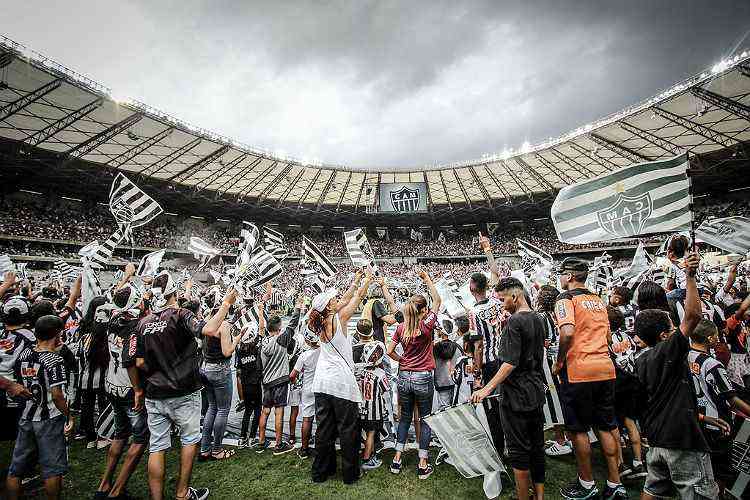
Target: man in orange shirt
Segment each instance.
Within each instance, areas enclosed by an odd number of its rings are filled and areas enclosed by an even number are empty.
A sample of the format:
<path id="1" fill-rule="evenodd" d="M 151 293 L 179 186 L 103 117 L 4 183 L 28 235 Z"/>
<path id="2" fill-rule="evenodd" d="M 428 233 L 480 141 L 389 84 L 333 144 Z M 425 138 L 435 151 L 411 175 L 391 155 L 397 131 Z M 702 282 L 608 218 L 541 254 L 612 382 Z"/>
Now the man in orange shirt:
<path id="1" fill-rule="evenodd" d="M 600 298 L 585 287 L 589 267 L 586 261 L 574 258 L 566 258 L 560 265 L 560 283 L 564 292 L 559 295 L 555 307 L 555 314 L 560 333 L 559 350 L 553 373 L 560 377 L 559 395 L 566 428 L 571 435 L 575 451 L 579 478 L 559 490 L 562 496 L 569 499 L 586 499 L 595 497 L 599 492 L 593 479 L 591 464 L 591 449 L 588 433 L 592 428 L 597 431 L 608 468 L 607 484 L 602 495 L 603 499 L 627 498 L 626 490 L 620 482 L 617 460 L 617 447 L 619 443 L 615 433 L 617 428 L 614 409 L 615 369 L 608 352 L 609 321 L 606 307 Z"/>

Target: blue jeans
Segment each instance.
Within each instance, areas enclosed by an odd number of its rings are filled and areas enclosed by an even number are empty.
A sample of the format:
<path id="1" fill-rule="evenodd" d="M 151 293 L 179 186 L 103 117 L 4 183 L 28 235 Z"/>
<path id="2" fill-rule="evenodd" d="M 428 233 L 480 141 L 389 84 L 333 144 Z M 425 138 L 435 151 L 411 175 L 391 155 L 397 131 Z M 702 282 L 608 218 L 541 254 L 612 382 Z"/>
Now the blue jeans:
<path id="1" fill-rule="evenodd" d="M 399 371 L 397 384 L 399 403 L 401 409 L 397 432 L 397 442 L 395 447 L 397 451 L 403 451 L 411 424 L 415 405 L 418 407 L 421 425 L 421 431 L 418 454 L 420 458 L 428 458 L 428 450 L 431 437 L 431 429 L 423 418 L 432 412 L 434 388 L 433 375 L 431 371 L 414 372 L 408 371 Z"/>
<path id="2" fill-rule="evenodd" d="M 233 394 L 233 386 L 230 365 L 226 363 L 205 363 L 202 367 L 200 372 L 202 381 L 205 387 L 208 401 L 208 408 L 204 418 L 201 445 L 201 453 L 219 452 L 222 448 L 222 441 L 227 425 L 227 421 Z"/>

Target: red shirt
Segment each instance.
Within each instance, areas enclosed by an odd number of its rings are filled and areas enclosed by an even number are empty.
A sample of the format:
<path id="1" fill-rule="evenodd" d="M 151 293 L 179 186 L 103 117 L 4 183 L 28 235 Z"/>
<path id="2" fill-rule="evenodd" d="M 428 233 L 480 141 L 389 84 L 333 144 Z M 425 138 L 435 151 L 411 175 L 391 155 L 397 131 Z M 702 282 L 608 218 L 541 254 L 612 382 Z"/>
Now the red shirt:
<path id="1" fill-rule="evenodd" d="M 405 326 L 403 323 L 398 326 L 392 338 L 393 342 L 401 344 L 404 350 L 399 366 L 399 370 L 410 371 L 434 371 L 435 365 L 433 351 L 433 332 L 437 323 L 437 315 L 431 311 L 419 322 L 418 331 L 413 335 L 408 343 L 403 343 L 401 336 Z"/>

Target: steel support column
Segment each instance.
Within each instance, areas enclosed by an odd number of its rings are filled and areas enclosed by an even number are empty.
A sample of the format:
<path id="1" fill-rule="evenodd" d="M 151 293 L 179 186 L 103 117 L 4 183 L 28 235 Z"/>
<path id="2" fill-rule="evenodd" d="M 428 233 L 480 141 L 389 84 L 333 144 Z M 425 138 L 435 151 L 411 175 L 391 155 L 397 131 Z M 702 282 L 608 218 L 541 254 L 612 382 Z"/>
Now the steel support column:
<path id="1" fill-rule="evenodd" d="M 143 114 L 138 112 L 129 116 L 117 123 L 102 131 L 70 149 L 65 153 L 65 157 L 62 161 L 60 167 L 64 166 L 68 164 L 76 158 L 82 158 L 91 152 L 117 135 L 123 132 L 138 122 L 143 118 Z"/>
<path id="2" fill-rule="evenodd" d="M 358 212 L 358 208 L 360 203 L 363 191 L 366 184 L 367 177 L 367 173 L 364 173 L 363 178 L 362 184 L 360 187 L 359 193 L 357 199 L 353 212 L 356 213 Z"/>
<path id="3" fill-rule="evenodd" d="M 538 182 L 540 186 L 552 192 L 556 189 L 550 182 L 532 168 L 523 160 L 519 157 L 514 157 L 513 160 L 524 170 L 533 178 Z"/>
<path id="4" fill-rule="evenodd" d="M 12 53 L 8 51 L 0 51 L 0 69 L 4 68 L 8 66 L 12 63 L 14 57 Z"/>
<path id="5" fill-rule="evenodd" d="M 636 136 L 650 144 L 663 150 L 670 154 L 675 155 L 680 154 L 680 152 L 684 151 L 684 148 L 645 130 L 639 128 L 623 120 L 617 123 L 622 129 Z"/>
<path id="6" fill-rule="evenodd" d="M 743 63 L 736 66 L 740 73 L 744 75 L 745 76 L 750 78 L 750 64 L 748 63 Z"/>
<path id="7" fill-rule="evenodd" d="M 493 208 L 492 200 L 489 194 L 484 185 L 479 178 L 473 166 L 469 166 L 468 169 L 474 181 L 478 188 L 485 198 L 487 202 L 489 208 Z"/>
<path id="8" fill-rule="evenodd" d="M 228 145 L 224 145 L 187 167 L 172 175 L 166 179 L 169 182 L 184 182 L 192 176 L 194 172 L 195 172 L 204 166 L 210 164 L 225 154 L 230 148 Z"/>
<path id="9" fill-rule="evenodd" d="M 505 169 L 508 174 L 513 180 L 517 185 L 522 194 L 526 195 L 529 199 L 533 199 L 533 193 L 521 180 L 516 174 L 508 165 L 504 160 L 500 160 L 499 162 Z"/>
<path id="10" fill-rule="evenodd" d="M 324 188 L 318 198 L 316 205 L 316 210 L 319 210 L 323 203 L 326 195 L 330 188 L 334 183 L 338 171 L 332 169 L 331 175 Z"/>
<path id="11" fill-rule="evenodd" d="M 558 177 L 563 185 L 574 184 L 575 182 L 573 178 L 553 164 L 539 153 L 534 153 L 535 158 L 543 165 L 553 174 Z"/>
<path id="12" fill-rule="evenodd" d="M 571 141 L 567 145 L 580 154 L 586 156 L 596 163 L 600 161 L 608 166 L 610 170 L 622 168 L 610 160 L 599 156 L 592 153 L 576 143 Z"/>
<path id="13" fill-rule="evenodd" d="M 157 173 L 161 172 L 164 168 L 171 164 L 183 155 L 198 146 L 202 142 L 202 138 L 198 137 L 187 143 L 166 156 L 163 157 L 152 164 L 145 167 L 138 172 L 139 175 L 148 176 L 153 176 Z"/>
<path id="14" fill-rule="evenodd" d="M 506 201 L 506 204 L 510 204 L 512 201 L 512 197 L 509 192 L 500 182 L 491 170 L 488 164 L 487 163 L 483 164 L 483 165 L 488 175 L 493 181 L 498 189 L 502 194 Z"/>
<path id="15" fill-rule="evenodd" d="M 652 110 L 661 117 L 670 122 L 678 125 L 706 139 L 724 147 L 732 147 L 737 141 L 729 136 L 688 119 L 658 107 L 654 107 Z"/>
<path id="16" fill-rule="evenodd" d="M 351 180 L 353 173 L 351 170 L 344 185 L 338 200 L 336 207 L 336 212 L 339 212 L 343 199 L 344 198 Z"/>
<path id="17" fill-rule="evenodd" d="M 295 211 L 295 213 L 299 211 L 302 207 L 305 200 L 305 196 L 310 189 L 317 181 L 320 175 L 322 170 L 320 169 L 316 169 L 316 173 L 314 177 L 308 186 L 308 188 L 300 197 L 300 199 L 297 207 Z"/>
<path id="18" fill-rule="evenodd" d="M 750 121 L 750 107 L 742 103 L 700 87 L 695 87 L 690 90 L 692 94 L 698 98 L 723 110 Z"/>
<path id="19" fill-rule="evenodd" d="M 585 178 L 589 178 L 594 177 L 597 175 L 592 171 L 575 160 L 561 153 L 554 148 L 550 148 L 548 151 L 553 154 L 556 158 L 564 164 L 572 168 L 581 174 Z"/>
<path id="20" fill-rule="evenodd" d="M 428 209 L 431 213 L 433 210 L 433 204 L 432 200 L 431 191 L 427 177 L 427 175 L 426 171 L 422 171 L 423 176 L 423 180 L 425 184 L 427 193 L 428 201 Z"/>
<path id="21" fill-rule="evenodd" d="M 597 134 L 591 133 L 588 136 L 591 141 L 598 145 L 618 154 L 634 163 L 639 163 L 645 161 L 651 161 L 652 159 L 641 154 L 631 149 L 616 143 Z"/>
<path id="22" fill-rule="evenodd" d="M 281 172 L 270 182 L 268 184 L 259 195 L 256 201 L 255 206 L 259 206 L 267 197 L 273 190 L 281 179 L 288 174 L 292 167 L 292 163 L 287 163 L 281 170 Z"/>
<path id="23" fill-rule="evenodd" d="M 280 208 L 291 192 L 299 181 L 299 180 L 306 171 L 306 167 L 301 166 L 300 170 L 290 185 L 286 189 L 283 194 L 279 199 L 276 206 L 278 208 Z"/>
<path id="24" fill-rule="evenodd" d="M 127 150 L 116 157 L 108 161 L 105 165 L 118 169 L 123 165 L 147 150 L 151 147 L 157 144 L 162 140 L 170 135 L 174 129 L 173 127 L 168 127 L 168 128 L 157 134 L 144 140 L 143 141 Z"/>
<path id="25" fill-rule="evenodd" d="M 36 146 L 47 141 L 57 134 L 77 121 L 88 115 L 101 106 L 104 100 L 99 98 L 73 111 L 59 119 L 51 123 L 42 129 L 30 135 L 23 140 L 32 146 Z"/>
<path id="26" fill-rule="evenodd" d="M 216 199 L 224 194 L 229 190 L 224 188 L 237 182 L 241 177 L 250 172 L 258 165 L 261 163 L 264 158 L 263 156 L 259 156 L 248 165 L 240 169 L 237 173 L 233 175 L 226 181 L 214 190 Z"/>
<path id="27" fill-rule="evenodd" d="M 472 207 L 471 201 L 466 190 L 465 189 L 461 181 L 457 172 L 457 169 L 453 169 L 453 173 L 457 183 L 466 201 L 466 203 L 469 207 L 470 210 Z"/>
<path id="28" fill-rule="evenodd" d="M 239 201 L 240 198 L 244 199 L 250 191 L 255 185 L 255 184 L 260 178 L 264 177 L 272 171 L 278 165 L 279 161 L 274 159 L 270 166 L 257 175 L 250 181 L 246 183 L 246 184 L 238 194 L 237 196 Z"/>
<path id="29" fill-rule="evenodd" d="M 249 156 L 247 153 L 242 153 L 228 163 L 229 164 L 222 165 L 205 178 L 195 184 L 194 188 L 196 193 L 200 192 L 208 188 L 211 183 L 220 178 L 222 174 L 232 170 Z"/>
<path id="30" fill-rule="evenodd" d="M 438 171 L 442 186 L 444 190 L 449 208 L 453 208 L 449 192 L 448 191 L 442 174 L 442 170 Z"/>
<path id="31" fill-rule="evenodd" d="M 23 95 L 17 99 L 0 108 L 0 121 L 5 120 L 43 97 L 61 86 L 63 81 L 62 79 L 56 79 L 34 90 Z"/>

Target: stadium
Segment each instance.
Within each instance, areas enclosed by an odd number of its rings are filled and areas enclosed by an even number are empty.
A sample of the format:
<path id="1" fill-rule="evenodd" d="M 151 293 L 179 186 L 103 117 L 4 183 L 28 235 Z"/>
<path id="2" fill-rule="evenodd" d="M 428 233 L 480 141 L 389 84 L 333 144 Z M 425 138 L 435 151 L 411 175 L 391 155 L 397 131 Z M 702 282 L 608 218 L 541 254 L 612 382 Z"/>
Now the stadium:
<path id="1" fill-rule="evenodd" d="M 748 281 L 746 234 L 726 245 L 735 233 L 701 233 L 705 220 L 748 220 L 750 210 L 750 51 L 737 49 L 730 56 L 627 107 L 540 142 L 459 162 L 410 166 L 349 166 L 293 157 L 257 147 L 189 123 L 138 100 L 119 95 L 105 85 L 13 39 L 0 35 L 0 268 L 12 275 L 17 292 L 62 306 L 75 288 L 83 297 L 64 318 L 78 330 L 94 295 L 112 297 L 132 277 L 157 304 L 150 287 L 165 269 L 179 289 L 189 282 L 184 302 L 195 301 L 202 322 L 210 320 L 228 289 L 239 289 L 243 309 L 232 313 L 237 343 L 247 334 L 245 316 L 256 332 L 278 313 L 285 327 L 293 323 L 301 346 L 305 341 L 298 304 L 308 307 L 330 286 L 345 291 L 355 275 L 386 277 L 383 293 L 365 297 L 383 300 L 389 289 L 400 305 L 409 304 L 414 293 L 438 304 L 420 270 L 447 288 L 462 311 L 440 311 L 452 326 L 474 300 L 476 274 L 522 279 L 530 307 L 542 287 L 561 284 L 553 275 L 567 258 L 585 262 L 590 284 L 610 305 L 616 282 L 636 293 L 642 282 L 678 279 L 669 274 L 672 234 L 699 235 L 701 258 L 710 260 L 700 285 L 703 299 L 718 302 L 719 290 L 740 275 L 733 293 L 744 307 Z M 233 371 L 224 443 L 239 451 L 195 466 L 193 481 L 212 489 L 211 498 L 288 498 L 305 490 L 310 498 L 449 498 L 512 497 L 515 467 L 492 444 L 497 436 L 483 429 L 482 443 L 506 463 L 499 487 L 487 479 L 495 472 L 466 474 L 450 448 L 451 462 L 437 463 L 429 487 L 404 476 L 427 469 L 418 464 L 419 430 L 408 430 L 404 474 L 392 476 L 385 467 L 367 469 L 354 490 L 340 474 L 321 486 L 310 481 L 310 462 L 295 454 L 251 456 L 242 444 L 247 432 Z M 635 165 L 654 165 L 684 156 L 691 226 L 581 242 L 562 242 L 553 206 L 569 187 L 605 179 Z M 63 484 L 69 499 L 93 496 L 107 451 L 87 449 L 88 435 L 85 442 L 69 440 L 70 468 Z M 583 498 L 563 495 L 564 483 L 575 477 L 576 463 L 570 443 L 567 456 L 547 460 L 546 498 Z M 122 182 L 159 207 L 157 215 L 137 225 L 138 206 L 119 206 L 113 193 Z M 377 452 L 392 458 L 401 386 L 392 381 L 386 416 L 394 428 L 377 436 Z M 127 498 L 148 498 L 149 488 L 145 457 L 129 482 Z M 251 266 L 254 278 L 239 279 L 257 253 L 242 254 L 257 241 L 276 266 L 267 273 L 257 262 Z M 359 323 L 373 314 L 365 299 L 341 324 L 359 342 Z M 119 438 L 100 434 L 105 405 L 91 396 L 98 418 L 93 448 L 112 446 Z M 177 446 L 167 454 L 167 490 L 179 489 Z M 545 438 L 558 439 L 549 401 L 545 402 Z M 0 442 L 0 468 L 6 469 L 11 461 L 13 442 Z M 605 477 L 608 464 L 597 450 L 593 454 L 594 476 Z M 281 427 L 285 439 L 306 433 L 295 413 L 293 428 Z M 42 499 L 39 477 L 28 473 L 28 489 Z M 632 442 L 632 428 L 623 431 L 620 461 Z M 643 482 L 625 483 L 621 493 L 638 496 Z M 722 496 L 745 499 L 745 494 L 730 483 Z M 433 433 L 430 454 L 449 447 Z M 268 439 L 276 439 L 276 415 L 268 418 Z M 484 409 L 476 420 L 486 428 L 493 415 Z M 255 304 L 269 301 L 270 309 L 258 315 Z M 385 344 L 398 326 L 385 325 Z M 636 272 L 636 262 L 644 252 L 648 262 Z M 398 377 L 396 365 L 392 364 L 388 377 Z M 551 380 L 548 376 L 544 384 L 549 399 Z M 286 485 L 284 494 L 271 485 Z M 741 479 L 749 476 L 735 465 Z M 685 322 L 686 306 L 678 320 Z"/>

